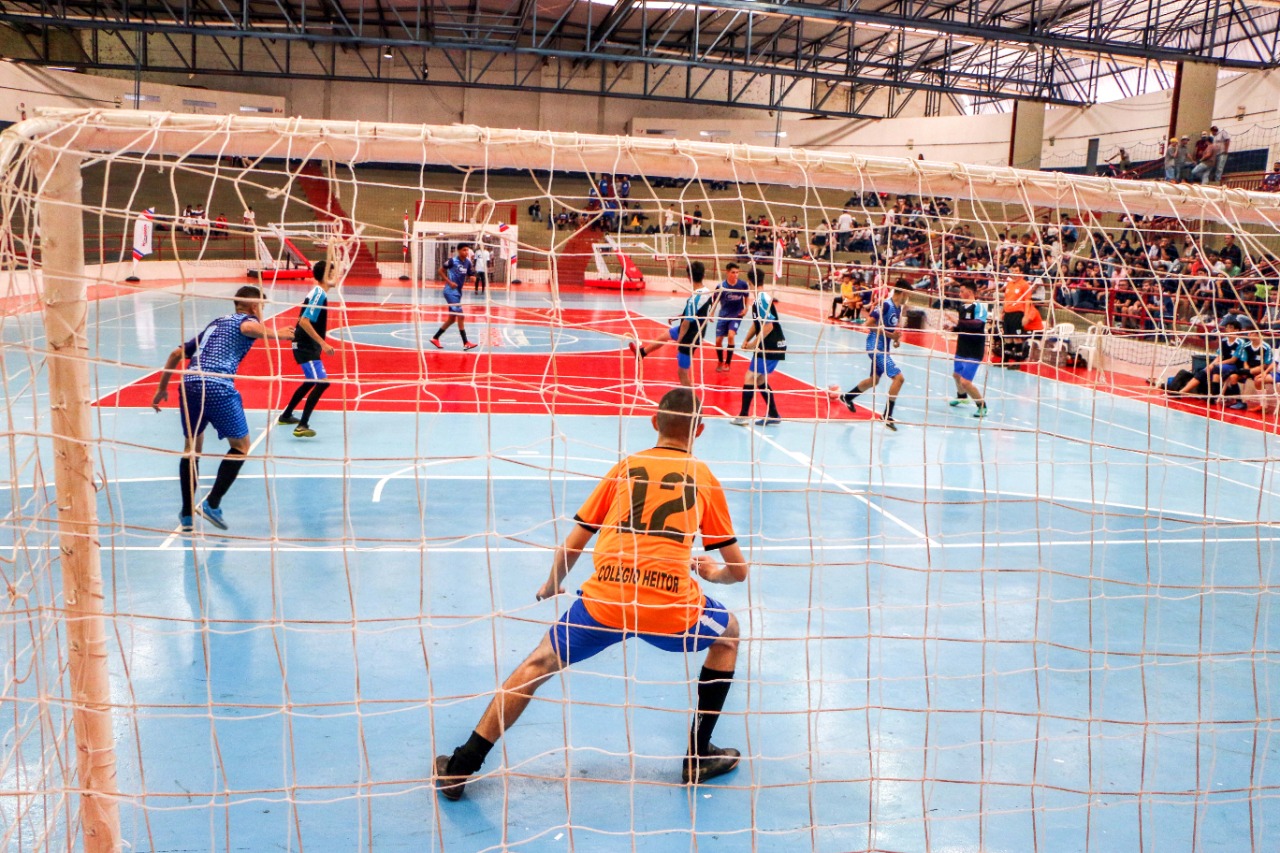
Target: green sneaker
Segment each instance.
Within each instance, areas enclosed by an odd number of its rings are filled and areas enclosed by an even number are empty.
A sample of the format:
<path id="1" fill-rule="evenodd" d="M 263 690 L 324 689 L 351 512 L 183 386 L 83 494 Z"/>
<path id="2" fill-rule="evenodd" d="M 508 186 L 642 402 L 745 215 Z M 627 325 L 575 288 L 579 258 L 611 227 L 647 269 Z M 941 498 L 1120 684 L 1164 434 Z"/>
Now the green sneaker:
<path id="1" fill-rule="evenodd" d="M 299 425 L 293 430 L 293 434 L 295 437 L 306 438 L 314 437 L 316 435 L 316 431 L 307 426 Z"/>

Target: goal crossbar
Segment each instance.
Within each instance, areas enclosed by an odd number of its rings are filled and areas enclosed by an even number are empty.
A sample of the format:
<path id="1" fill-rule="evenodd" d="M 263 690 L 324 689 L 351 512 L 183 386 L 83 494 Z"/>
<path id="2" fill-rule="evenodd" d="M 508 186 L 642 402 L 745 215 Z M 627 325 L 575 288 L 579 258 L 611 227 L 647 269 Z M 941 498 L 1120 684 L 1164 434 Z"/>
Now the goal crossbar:
<path id="1" fill-rule="evenodd" d="M 226 117 L 134 111 L 47 109 L 5 131 L 12 139 L 87 155 L 128 153 L 176 157 L 221 156 L 330 160 L 351 163 L 395 162 L 460 168 L 515 169 L 638 174 L 668 177 L 822 187 L 948 197 L 1033 208 L 1042 207 L 1280 227 L 1280 196 L 1224 187 L 1094 177 L 993 166 L 870 156 L 854 153 L 666 139 L 659 140 L 547 131 L 231 116 Z M 7 162 L 13 149 L 6 145 L 0 154 Z"/>

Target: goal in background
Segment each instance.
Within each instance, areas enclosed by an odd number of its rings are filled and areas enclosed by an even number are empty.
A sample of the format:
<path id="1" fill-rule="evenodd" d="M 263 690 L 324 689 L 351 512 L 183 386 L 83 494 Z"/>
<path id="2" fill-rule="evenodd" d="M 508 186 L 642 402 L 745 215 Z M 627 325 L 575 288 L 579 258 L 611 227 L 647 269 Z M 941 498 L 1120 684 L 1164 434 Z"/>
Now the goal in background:
<path id="1" fill-rule="evenodd" d="M 2 171 L 7 495 L 0 566 L 8 591 L 3 620 L 3 839 L 9 849 L 106 851 L 182 837 L 173 815 L 197 810 L 211 837 L 192 846 L 261 847 L 261 837 L 237 834 L 231 813 L 260 802 L 284 803 L 298 847 L 321 844 L 303 828 L 313 800 L 354 803 L 363 845 L 381 850 L 374 812 L 398 797 L 452 849 L 466 849 L 428 808 L 429 764 L 399 776 L 354 750 L 333 753 L 344 778 L 316 795 L 292 784 L 243 784 L 239 751 L 193 751 L 187 762 L 210 762 L 205 787 L 192 791 L 153 771 L 158 746 L 142 734 L 153 721 L 195 715 L 216 731 L 229 717 L 282 716 L 288 752 L 323 753 L 333 745 L 309 739 L 290 697 L 308 691 L 281 652 L 279 695 L 204 695 L 197 658 L 225 632 L 277 636 L 283 616 L 314 626 L 310 641 L 346 653 L 395 626 L 354 606 L 344 619 L 285 609 L 212 626 L 201 595 L 185 618 L 157 616 L 125 570 L 172 546 L 168 522 L 134 508 L 129 471 L 145 457 L 176 458 L 171 436 L 106 425 L 120 414 L 94 402 L 154 371 L 86 300 L 122 285 L 126 267 L 109 259 L 143 208 L 174 215 L 189 194 L 226 207 L 253 198 L 261 231 L 343 208 L 346 283 L 396 277 L 408 236 L 415 289 L 429 285 L 443 253 L 459 239 L 493 241 L 497 272 L 528 268 L 558 312 L 597 253 L 601 176 L 632 175 L 627 216 L 613 216 L 615 246 L 663 237 L 657 275 L 671 259 L 756 263 L 814 334 L 795 335 L 788 368 L 808 385 L 787 392 L 799 401 L 834 374 L 857 379 L 866 359 L 829 336 L 832 260 L 816 257 L 808 237 L 848 206 L 869 245 L 836 256 L 876 291 L 899 280 L 919 289 L 921 307 L 952 298 L 948 280 L 985 279 L 999 300 L 1001 245 L 1019 243 L 1046 268 L 1038 279 L 1046 296 L 1065 284 L 1073 258 L 1100 257 L 1122 239 L 1153 240 L 1142 227 L 1117 240 L 1123 217 L 1164 220 L 1161 232 L 1204 245 L 1230 230 L 1260 258 L 1274 247 L 1280 199 L 1248 193 L 795 150 L 514 131 L 84 111 L 50 113 L 6 131 L 0 151 Z M 869 439 L 829 438 L 864 455 L 859 484 L 815 456 L 828 441 L 826 417 L 797 417 L 787 441 L 760 434 L 726 479 L 746 507 L 795 497 L 808 527 L 775 531 L 743 517 L 763 578 L 748 590 L 749 626 L 734 714 L 759 742 L 745 750 L 758 767 L 735 781 L 747 804 L 723 830 L 733 843 L 946 850 L 951 825 L 965 850 L 987 846 L 1007 817 L 1028 818 L 1018 849 L 1087 848 L 1108 796 L 1132 804 L 1137 824 L 1159 840 L 1165 807 L 1193 826 L 1222 793 L 1245 809 L 1237 849 L 1257 849 L 1274 829 L 1279 779 L 1268 739 L 1277 721 L 1267 670 L 1275 656 L 1273 594 L 1274 453 L 1239 442 L 1231 512 L 1206 495 L 1198 520 L 1169 476 L 1229 464 L 1219 448 L 1147 444 L 1161 431 L 1157 407 L 1136 444 L 1086 401 L 1054 423 L 1010 421 L 985 433 L 944 420 L 925 395 L 946 395 L 947 356 L 922 344 L 903 359 L 942 388 L 912 381 L 903 402 L 919 411 L 922 442 L 884 453 Z M 1102 353 L 1161 366 L 1202 333 L 1176 302 L 1197 300 L 1189 280 L 1171 272 L 1172 315 L 1137 314 L 1137 328 L 1117 330 L 1109 303 L 1093 316 Z M 381 483 L 448 460 L 420 407 L 395 442 L 370 448 L 349 437 L 336 464 L 345 524 L 352 524 L 346 494 L 370 472 Z M 252 250 L 175 237 L 141 276 L 182 300 L 198 300 L 241 275 Z M 352 716 L 437 712 L 490 695 L 517 657 L 505 650 L 464 683 L 432 684 L 437 693 L 378 694 L 378 678 L 355 679 Z M 460 617 L 438 594 L 431 536 L 352 533 L 330 547 L 346 560 L 411 549 L 424 561 L 417 624 Z M 548 493 L 604 469 L 557 452 L 534 464 L 506 458 L 523 434 L 497 447 L 485 415 L 476 416 L 483 465 L 530 468 Z M 1094 619 L 1120 606 L 1143 639 L 1186 598 L 1208 601 L 1198 622 L 1173 621 L 1182 647 L 1113 646 Z M 266 570 L 315 544 L 314 532 L 276 525 L 234 545 Z M 629 814 L 620 847 L 640 848 L 688 824 L 648 825 L 638 818 L 655 788 L 633 776 L 612 809 Z M 544 566 L 554 543 L 544 530 L 505 532 L 487 505 L 458 536 L 528 544 L 530 565 Z M 1030 435 L 1021 477 L 956 451 L 957 444 L 1008 441 Z M 627 726 L 656 710 L 618 687 L 611 705 L 554 700 L 565 732 L 595 706 L 621 715 Z M 1172 527 L 1203 562 L 1199 576 L 1155 562 L 1140 543 Z M 1135 673 L 1168 691 L 1137 696 L 1119 719 L 1092 698 L 1103 682 Z M 957 576 L 966 587 L 964 629 L 939 634 L 928 597 Z M 142 680 L 145 636 L 180 635 L 192 657 Z M 1198 674 L 1226 661 L 1255 672 L 1250 703 Z M 515 645 L 545 628 L 545 617 L 498 605 L 471 620 L 491 626 L 532 621 Z M 946 823 L 929 798 L 962 786 L 975 826 Z M 771 822 L 757 804 L 795 790 L 809 807 L 792 823 Z M 542 841 L 546 826 L 515 825 L 495 806 L 501 846 Z M 1221 563 L 1218 524 L 1244 532 L 1245 565 Z M 453 204 L 458 216 L 422 220 L 406 235 L 400 216 L 425 204 Z M 938 744 L 934 725 L 954 715 L 973 715 L 973 733 Z M 1082 542 L 1108 562 L 1069 564 L 1052 550 L 1063 540 Z M 983 650 L 970 671 L 935 666 L 950 645 Z M 1084 703 L 1056 702 L 1042 683 L 1077 678 Z M 1213 774 L 1243 742 L 1252 768 L 1241 778 Z M 768 594 L 778 576 L 812 597 L 794 608 Z M 598 458 L 630 449 L 623 433 L 591 437 Z M 413 532 L 444 508 L 420 498 L 404 521 Z M 1108 497 L 1131 475 L 1147 489 L 1141 505 Z M 359 653 L 368 669 L 394 669 L 403 659 L 365 647 Z M 264 476 L 299 462 L 268 440 Z M 567 831 L 583 831 L 585 796 L 568 794 Z M 1194 737 L 1193 762 L 1147 742 Z M 815 578 L 863 577 L 829 601 Z M 152 356 L 196 331 L 198 324 L 157 334 Z M 698 229 L 664 223 L 666 209 L 701 212 Z M 547 404 L 554 444 L 574 411 Z M 884 842 L 877 824 L 919 832 L 917 842 Z M 924 578 L 924 605 L 902 596 L 901 578 Z M 924 606 L 925 623 L 899 631 L 892 616 Z M 1132 752 L 1114 789 L 1112 740 Z M 272 311 L 285 311 L 300 294 L 272 285 Z M 499 566 L 488 562 L 476 586 L 501 588 Z M 838 745 L 855 734 L 879 746 L 845 754 Z M 1108 536 L 1133 533 L 1124 556 L 1111 556 Z M 1001 566 L 999 548 L 1033 548 L 1033 553 Z M 827 645 L 852 668 L 847 674 L 815 651 Z M 980 556 L 980 564 L 954 566 L 951 547 Z M 799 256 L 783 259 L 777 240 L 795 237 Z M 1081 376 L 1106 391 L 1117 380 L 1102 372 Z M 497 208 L 520 211 L 520 225 L 498 222 Z M 823 801 L 832 785 L 852 792 L 850 801 Z M 1070 248 L 1060 235 L 1065 220 L 1080 222 Z M 1245 621 L 1247 639 L 1213 643 Z M 534 760 L 524 777 L 558 780 Z M 333 163 L 319 179 L 299 164 Z M 949 704 L 949 686 L 965 687 L 963 704 Z M 1036 689 L 1002 687 L 1031 674 Z M 1162 774 L 1194 766 L 1194 781 Z M 455 382 L 485 382 L 484 367 Z M 486 769 L 506 772 L 498 749 Z M 559 524 L 575 509 L 556 501 Z M 1071 470 L 1081 486 L 1058 486 Z"/>

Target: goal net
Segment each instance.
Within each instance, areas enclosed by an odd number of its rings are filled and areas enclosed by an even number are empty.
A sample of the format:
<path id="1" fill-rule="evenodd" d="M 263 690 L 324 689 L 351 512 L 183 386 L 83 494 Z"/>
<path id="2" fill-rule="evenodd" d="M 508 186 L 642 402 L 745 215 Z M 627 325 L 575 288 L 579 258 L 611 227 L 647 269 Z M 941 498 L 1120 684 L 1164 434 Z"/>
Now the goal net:
<path id="1" fill-rule="evenodd" d="M 92 111 L 48 111 L 0 136 L 0 375 L 4 383 L 0 790 L 0 838 L 9 850 L 235 849 L 500 850 L 1264 850 L 1280 825 L 1280 759 L 1276 755 L 1277 521 L 1275 366 L 1250 342 L 1276 343 L 1280 197 L 1242 191 L 788 149 L 523 131 Z M 717 477 L 749 568 L 745 583 L 701 587 L 736 616 L 741 636 L 714 743 L 742 751 L 738 769 L 702 786 L 681 784 L 704 654 L 664 651 L 634 637 L 553 676 L 489 754 L 458 804 L 438 796 L 433 760 L 466 743 L 502 683 L 572 606 L 594 556 L 584 552 L 560 596 L 536 597 L 592 489 L 625 455 L 652 447 L 655 405 L 685 372 L 702 401 L 705 427 L 692 449 Z M 774 297 L 787 357 L 768 366 L 743 347 L 753 325 L 719 298 L 692 354 L 669 342 L 695 286 L 720 287 L 735 263 L 742 280 Z M 196 368 L 215 321 L 253 332 L 228 369 Z M 483 250 L 490 288 L 474 288 L 460 245 Z M 196 404 L 207 414 L 202 444 L 183 452 Z M 182 519 L 180 471 L 193 479 L 193 518 Z M 316 262 L 325 261 L 326 313 L 315 310 Z M 980 346 L 972 365 L 955 362 L 958 321 L 967 346 Z M 754 385 L 766 375 L 779 423 Z"/>

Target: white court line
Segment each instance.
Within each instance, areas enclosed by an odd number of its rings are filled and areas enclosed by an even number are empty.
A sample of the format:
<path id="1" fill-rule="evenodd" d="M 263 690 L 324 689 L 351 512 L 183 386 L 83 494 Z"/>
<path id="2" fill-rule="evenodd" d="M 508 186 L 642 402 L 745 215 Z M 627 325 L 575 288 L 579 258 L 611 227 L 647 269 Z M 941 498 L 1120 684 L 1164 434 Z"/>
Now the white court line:
<path id="1" fill-rule="evenodd" d="M 207 542 L 207 547 L 224 552 L 271 553 L 418 553 L 432 554 L 463 553 L 491 554 L 495 552 L 514 553 L 549 553 L 555 550 L 555 545 L 538 546 L 497 544 L 488 546 L 350 545 L 314 546 L 280 544 L 262 545 L 231 545 L 218 540 Z M 1280 536 L 1243 536 L 1237 537 L 1192 538 L 1160 538 L 1112 540 L 1032 540 L 1000 542 L 924 543 L 893 543 L 896 552 L 904 549 L 921 550 L 927 547 L 942 550 L 972 550 L 1006 548 L 1083 547 L 1173 545 L 1198 545 L 1280 543 Z M 750 550 L 762 552 L 810 552 L 816 550 L 846 550 L 852 547 L 880 547 L 864 540 L 854 543 L 842 542 L 829 545 L 754 545 Z M 124 545 L 114 546 L 104 543 L 103 550 L 134 552 L 156 552 L 172 550 L 163 546 Z M 0 545 L 0 552 L 31 551 L 53 551 L 61 547 L 55 544 L 37 545 Z"/>
<path id="2" fill-rule="evenodd" d="M 1208 516 L 1197 510 L 1181 510 L 1052 494 L 1042 495 L 1028 492 L 956 486 L 931 486 L 929 490 L 992 496 L 991 500 L 1020 499 L 1075 504 L 1141 512 L 1145 514 L 1157 513 L 1161 516 L 1178 516 L 1206 523 L 1254 525 L 1268 522 L 1217 515 Z M 392 479 L 399 479 L 416 468 L 470 461 L 458 459 L 429 460 L 388 474 L 334 473 L 293 473 L 283 472 L 241 474 L 237 480 L 316 479 L 378 480 L 372 503 L 380 502 L 382 492 Z M 559 469 L 541 474 L 426 474 L 420 479 L 447 481 L 524 481 L 544 483 L 551 479 L 555 482 L 597 482 L 600 476 L 569 473 Z M 807 484 L 813 481 L 811 477 L 731 477 L 717 477 L 722 484 Z M 853 481 L 840 481 L 842 488 L 856 486 L 867 488 L 874 485 L 889 489 L 927 491 L 920 483 Z M 172 476 L 113 478 L 109 484 L 171 482 Z M 0 491 L 13 489 L 12 484 L 0 483 Z M 17 489 L 35 489 L 33 484 L 19 484 Z M 604 460 L 587 459 L 586 461 L 606 464 Z M 499 461 L 508 462 L 513 460 L 496 457 Z M 827 475 L 828 480 L 835 482 L 835 478 Z"/>
<path id="3" fill-rule="evenodd" d="M 890 512 L 872 503 L 863 493 L 859 492 L 830 476 L 814 465 L 808 456 L 789 449 L 753 427 L 749 430 L 765 442 L 806 467 L 822 481 L 826 481 L 858 500 L 870 509 L 878 513 L 885 519 L 894 523 L 910 534 L 924 541 L 928 545 L 934 546 L 938 544 L 922 532 Z"/>
<path id="4" fill-rule="evenodd" d="M 183 535 L 180 524 L 173 529 L 173 530 L 160 546 L 158 550 L 167 550 Z M 251 444 L 245 456 L 250 456 L 253 452 L 265 438 L 271 429 L 269 424 Z M 156 478 L 167 480 L 170 478 Z"/>

